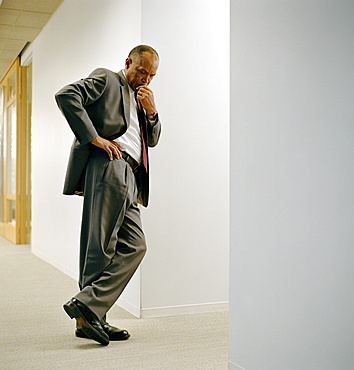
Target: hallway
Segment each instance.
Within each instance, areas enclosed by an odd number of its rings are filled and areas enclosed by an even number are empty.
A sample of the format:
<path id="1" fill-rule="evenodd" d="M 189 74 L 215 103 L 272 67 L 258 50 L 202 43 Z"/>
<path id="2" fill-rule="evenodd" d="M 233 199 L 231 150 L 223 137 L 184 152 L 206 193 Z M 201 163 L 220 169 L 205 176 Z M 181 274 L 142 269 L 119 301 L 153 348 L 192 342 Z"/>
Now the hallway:
<path id="1" fill-rule="evenodd" d="M 111 342 L 109 346 L 104 347 L 90 340 L 75 338 L 74 333 L 74 321 L 69 320 L 61 307 L 78 289 L 74 280 L 32 254 L 28 246 L 14 245 L 0 237 L 0 269 L 1 297 L 0 310 L 2 326 L 1 331 L 0 370 L 17 369 L 15 370 L 82 369 L 88 370 L 95 369 L 150 370 L 195 370 L 218 370 L 227 369 L 227 312 L 222 312 L 150 319 L 137 319 L 117 306 L 113 307 L 108 316 L 109 323 L 128 330 L 132 336 L 127 342 Z"/>

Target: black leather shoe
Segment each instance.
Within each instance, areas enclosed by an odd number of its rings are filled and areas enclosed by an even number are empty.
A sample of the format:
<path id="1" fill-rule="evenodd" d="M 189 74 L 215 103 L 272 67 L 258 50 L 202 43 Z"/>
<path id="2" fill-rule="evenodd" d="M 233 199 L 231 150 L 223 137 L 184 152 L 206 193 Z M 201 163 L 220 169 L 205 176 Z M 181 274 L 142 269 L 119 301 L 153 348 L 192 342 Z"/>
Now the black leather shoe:
<path id="1" fill-rule="evenodd" d="M 110 341 L 121 341 L 126 340 L 131 336 L 129 335 L 128 331 L 116 328 L 117 327 L 112 326 L 107 323 L 102 326 L 104 331 L 108 336 Z M 88 336 L 79 328 L 77 328 L 75 333 L 76 337 L 83 338 L 88 338 Z"/>
<path id="2" fill-rule="evenodd" d="M 86 306 L 80 302 L 75 298 L 74 298 L 62 306 L 70 318 L 76 318 L 82 332 L 86 334 L 86 336 L 104 345 L 109 345 L 109 337 L 105 332 L 99 320 L 95 314 Z"/>

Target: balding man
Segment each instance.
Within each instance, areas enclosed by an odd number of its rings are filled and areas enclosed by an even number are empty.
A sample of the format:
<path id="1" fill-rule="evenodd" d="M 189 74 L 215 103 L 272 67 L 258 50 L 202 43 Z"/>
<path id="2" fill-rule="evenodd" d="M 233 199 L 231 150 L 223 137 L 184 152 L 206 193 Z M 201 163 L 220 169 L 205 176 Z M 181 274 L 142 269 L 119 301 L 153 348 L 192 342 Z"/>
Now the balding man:
<path id="1" fill-rule="evenodd" d="M 58 105 L 70 126 L 75 136 L 70 155 L 64 187 L 64 194 L 76 194 L 84 196 L 80 243 L 80 267 L 79 282 L 80 292 L 63 306 L 66 313 L 77 322 L 76 337 L 88 337 L 106 345 L 112 340 L 126 340 L 130 336 L 128 332 L 109 325 L 106 320 L 106 313 L 117 300 L 140 264 L 146 252 L 146 242 L 142 228 L 138 203 L 148 206 L 149 181 L 148 147 L 154 147 L 158 142 L 161 129 L 153 92 L 148 86 L 156 74 L 159 64 L 159 56 L 151 46 L 139 45 L 132 50 L 125 61 L 125 68 L 117 73 L 104 68 L 95 69 L 88 77 L 63 87 L 55 96 Z"/>

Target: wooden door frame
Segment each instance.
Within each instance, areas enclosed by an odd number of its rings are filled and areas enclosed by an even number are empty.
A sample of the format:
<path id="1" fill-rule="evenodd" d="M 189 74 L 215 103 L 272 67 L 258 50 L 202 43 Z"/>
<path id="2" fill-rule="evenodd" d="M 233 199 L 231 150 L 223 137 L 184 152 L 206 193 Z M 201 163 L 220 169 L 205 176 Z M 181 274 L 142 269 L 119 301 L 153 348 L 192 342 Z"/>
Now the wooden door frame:
<path id="1" fill-rule="evenodd" d="M 29 214 L 27 207 L 30 206 L 27 182 L 29 180 L 30 162 L 30 122 L 28 122 L 26 111 L 26 68 L 20 66 L 20 58 L 17 58 L 12 65 L 0 83 L 1 88 L 4 88 L 4 121 L 7 126 L 7 110 L 10 105 L 16 102 L 16 195 L 7 194 L 8 181 L 7 172 L 7 147 L 4 151 L 4 157 L 0 159 L 3 161 L 3 190 L 1 206 L 4 212 L 4 220 L 0 220 L 0 234 L 15 244 L 29 244 L 29 235 L 28 228 L 29 220 L 27 220 Z M 8 209 L 7 202 L 10 200 L 15 200 L 15 225 L 12 225 L 7 222 L 8 218 Z M 13 73 L 16 73 L 16 90 L 14 98 L 9 99 L 9 80 Z M 7 136 L 4 140 L 8 140 Z"/>

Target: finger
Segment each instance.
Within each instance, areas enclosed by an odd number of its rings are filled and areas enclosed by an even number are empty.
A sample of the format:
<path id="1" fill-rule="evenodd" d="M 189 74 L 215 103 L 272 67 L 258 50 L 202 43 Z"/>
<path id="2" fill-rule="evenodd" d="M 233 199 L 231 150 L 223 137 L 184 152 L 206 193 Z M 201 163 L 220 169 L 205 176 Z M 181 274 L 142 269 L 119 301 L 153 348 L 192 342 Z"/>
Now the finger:
<path id="1" fill-rule="evenodd" d="M 138 90 L 139 91 L 152 92 L 152 91 L 148 86 L 142 85 L 144 86 L 140 86 Z"/>
<path id="2" fill-rule="evenodd" d="M 141 102 L 145 99 L 145 97 L 142 93 L 137 95 L 137 100 Z"/>
<path id="3" fill-rule="evenodd" d="M 119 151 L 124 151 L 124 149 L 119 145 L 121 144 L 116 143 L 118 142 L 113 141 L 112 143 L 117 147 Z"/>
<path id="4" fill-rule="evenodd" d="M 137 94 L 137 98 L 140 99 L 145 95 L 145 92 L 143 90 L 139 90 Z"/>
<path id="5" fill-rule="evenodd" d="M 121 158 L 121 154 L 119 150 L 116 146 L 113 146 L 112 149 L 113 154 L 115 158 L 119 159 Z"/>
<path id="6" fill-rule="evenodd" d="M 107 153 L 110 160 L 112 161 L 113 160 L 113 156 L 111 150 L 109 148 L 105 148 L 106 153 Z"/>
<path id="7" fill-rule="evenodd" d="M 141 96 L 147 95 L 148 96 L 152 94 L 153 93 L 152 90 L 146 87 L 142 87 L 138 90 L 138 94 L 136 95 Z"/>
<path id="8" fill-rule="evenodd" d="M 119 158 L 121 157 L 119 149 L 120 149 L 120 147 L 117 142 L 106 140 L 106 144 L 104 148 L 104 149 L 107 153 L 111 161 L 115 156 L 115 158 Z"/>

